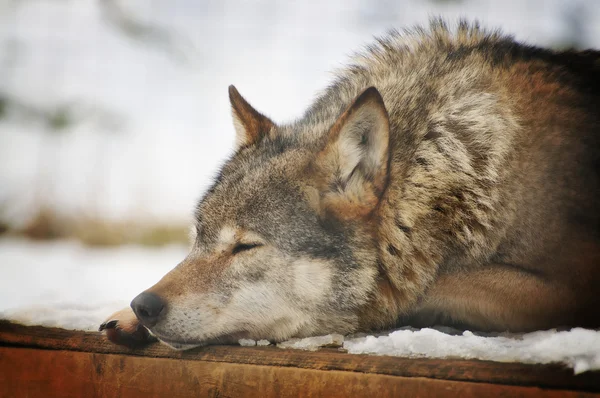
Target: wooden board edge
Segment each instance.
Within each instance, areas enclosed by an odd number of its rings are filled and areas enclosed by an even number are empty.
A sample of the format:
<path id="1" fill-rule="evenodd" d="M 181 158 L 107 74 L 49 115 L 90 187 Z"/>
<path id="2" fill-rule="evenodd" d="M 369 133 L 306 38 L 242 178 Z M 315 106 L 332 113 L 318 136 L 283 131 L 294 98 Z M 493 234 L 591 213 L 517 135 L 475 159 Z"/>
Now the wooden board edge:
<path id="1" fill-rule="evenodd" d="M 187 359 L 141 357 L 60 350 L 47 350 L 18 347 L 0 347 L 0 396 L 121 397 L 171 396 L 176 397 L 194 396 L 287 397 L 297 396 L 358 397 L 465 397 L 514 397 L 587 398 L 600 397 L 600 393 L 547 389 L 529 386 L 515 386 L 490 383 L 432 379 L 421 377 L 408 377 L 334 370 L 329 371 L 277 366 L 239 364 L 224 362 L 218 363 Z"/>
<path id="2" fill-rule="evenodd" d="M 398 357 L 348 354 L 331 349 L 326 349 L 314 352 L 295 350 L 285 350 L 273 347 L 209 346 L 187 351 L 174 351 L 160 344 L 152 344 L 142 349 L 131 349 L 110 344 L 100 333 L 77 331 L 37 326 L 25 326 L 5 321 L 0 321 L 0 346 L 26 347 L 50 350 L 61 350 L 160 358 L 181 359 L 195 361 L 218 362 L 254 365 L 275 366 L 319 370 L 333 370 L 406 377 L 424 377 L 433 379 L 529 386 L 537 386 L 545 388 L 586 391 L 600 391 L 600 372 L 587 372 L 580 375 L 574 375 L 572 370 L 560 365 L 531 365 L 516 363 L 504 363 L 488 361 L 452 359 L 415 359 Z"/>

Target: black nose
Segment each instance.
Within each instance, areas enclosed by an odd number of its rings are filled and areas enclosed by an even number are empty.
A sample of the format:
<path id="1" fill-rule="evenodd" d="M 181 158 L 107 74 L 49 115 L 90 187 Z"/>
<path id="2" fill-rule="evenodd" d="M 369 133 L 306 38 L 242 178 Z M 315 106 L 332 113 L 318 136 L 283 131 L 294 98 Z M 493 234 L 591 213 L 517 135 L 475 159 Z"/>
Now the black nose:
<path id="1" fill-rule="evenodd" d="M 156 294 L 149 292 L 143 292 L 133 299 L 130 305 L 137 317 L 145 327 L 152 327 L 157 323 L 165 305 L 164 301 Z"/>

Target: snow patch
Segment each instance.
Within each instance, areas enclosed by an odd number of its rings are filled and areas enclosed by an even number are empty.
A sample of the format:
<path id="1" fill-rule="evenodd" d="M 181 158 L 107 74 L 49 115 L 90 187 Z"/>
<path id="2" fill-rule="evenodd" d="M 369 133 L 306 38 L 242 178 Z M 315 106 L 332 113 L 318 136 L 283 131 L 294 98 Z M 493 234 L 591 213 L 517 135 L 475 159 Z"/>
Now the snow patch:
<path id="1" fill-rule="evenodd" d="M 239 339 L 238 342 L 240 346 L 256 346 L 256 341 L 251 339 Z"/>
<path id="2" fill-rule="evenodd" d="M 300 339 L 292 339 L 277 344 L 277 347 L 286 349 L 288 348 L 306 350 L 311 351 L 315 351 L 322 347 L 341 347 L 344 342 L 344 336 L 337 334 L 329 334 L 331 335 L 309 337 Z"/>
<path id="3" fill-rule="evenodd" d="M 567 331 L 550 330 L 516 335 L 505 334 L 494 336 L 480 336 L 468 331 L 458 335 L 450 335 L 434 329 L 425 328 L 420 330 L 398 330 L 384 336 L 369 336 L 346 340 L 342 347 L 352 354 L 367 354 L 386 355 L 419 358 L 455 358 L 488 360 L 500 362 L 517 362 L 535 364 L 562 363 L 574 369 L 576 374 L 591 370 L 600 370 L 600 331 L 578 328 Z"/>
<path id="4" fill-rule="evenodd" d="M 271 342 L 267 340 L 261 339 L 263 340 L 258 340 L 257 342 L 257 346 L 267 346 L 271 344 Z"/>
<path id="5" fill-rule="evenodd" d="M 187 247 L 175 245 L 159 248 L 132 246 L 123 246 L 108 248 L 91 248 L 72 241 L 34 242 L 23 239 L 0 239 L 0 263 L 2 270 L 0 281 L 0 319 L 8 319 L 22 324 L 83 330 L 95 330 L 112 313 L 128 306 L 134 297 L 157 282 L 187 255 Z"/>

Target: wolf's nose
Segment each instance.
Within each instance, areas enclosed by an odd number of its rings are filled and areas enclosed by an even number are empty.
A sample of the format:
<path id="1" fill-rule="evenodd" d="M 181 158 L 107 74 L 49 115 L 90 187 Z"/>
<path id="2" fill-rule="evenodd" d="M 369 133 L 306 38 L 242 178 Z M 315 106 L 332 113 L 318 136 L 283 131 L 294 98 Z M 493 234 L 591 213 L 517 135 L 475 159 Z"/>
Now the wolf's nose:
<path id="1" fill-rule="evenodd" d="M 138 319 L 139 319 L 144 326 L 151 327 L 157 323 L 165 305 L 164 301 L 156 294 L 149 292 L 143 292 L 133 299 L 130 305 Z"/>

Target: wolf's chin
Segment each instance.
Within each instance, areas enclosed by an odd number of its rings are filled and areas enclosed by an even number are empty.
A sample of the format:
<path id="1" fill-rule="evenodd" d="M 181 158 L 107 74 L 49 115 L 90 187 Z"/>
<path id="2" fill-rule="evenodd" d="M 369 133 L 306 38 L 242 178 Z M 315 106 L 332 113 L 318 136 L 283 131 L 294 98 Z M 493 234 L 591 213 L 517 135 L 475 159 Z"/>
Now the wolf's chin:
<path id="1" fill-rule="evenodd" d="M 164 340 L 160 338 L 158 338 L 159 341 L 163 344 L 164 344 L 170 348 L 180 351 L 187 350 L 198 347 L 203 345 L 205 344 L 195 344 L 181 343 L 172 341 Z"/>
<path id="2" fill-rule="evenodd" d="M 178 341 L 174 339 L 166 338 L 158 335 L 150 330 L 151 335 L 155 337 L 159 342 L 173 349 L 178 350 L 186 350 L 191 349 L 197 347 L 206 345 L 206 343 L 192 342 L 184 342 Z"/>
<path id="3" fill-rule="evenodd" d="M 160 342 L 175 350 L 186 350 L 202 346 L 223 344 L 227 345 L 231 344 L 235 344 L 240 340 L 238 339 L 248 338 L 247 333 L 238 332 L 211 338 L 204 339 L 200 341 L 193 341 L 189 342 L 163 337 L 156 334 L 152 333 Z"/>

